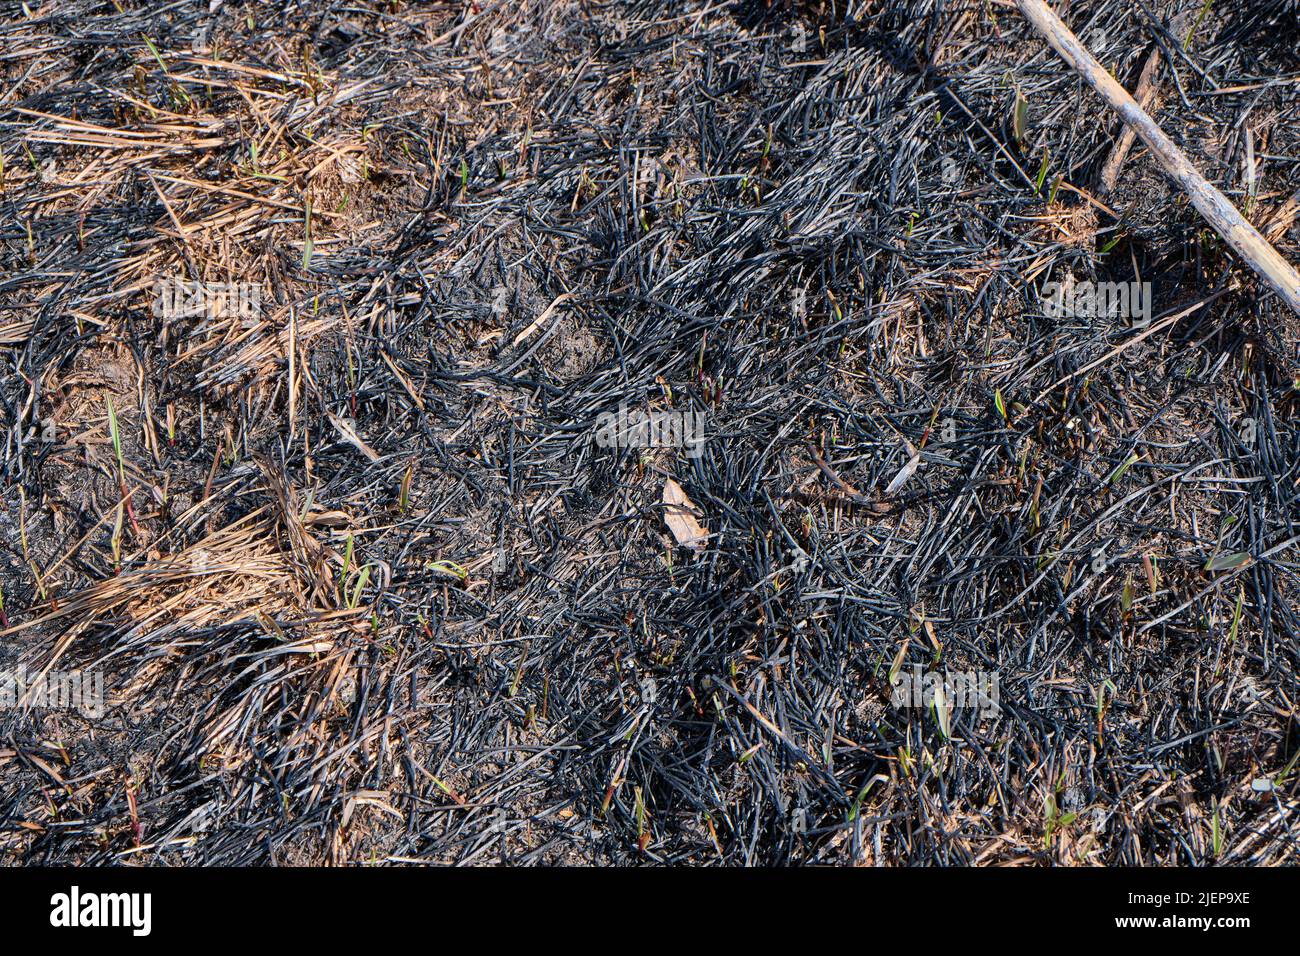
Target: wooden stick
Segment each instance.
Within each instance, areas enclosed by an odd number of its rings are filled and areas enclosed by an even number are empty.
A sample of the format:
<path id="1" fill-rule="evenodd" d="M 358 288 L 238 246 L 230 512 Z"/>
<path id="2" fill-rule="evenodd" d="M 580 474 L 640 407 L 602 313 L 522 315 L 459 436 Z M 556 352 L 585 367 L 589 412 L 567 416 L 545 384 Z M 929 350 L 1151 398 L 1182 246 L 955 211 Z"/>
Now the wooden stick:
<path id="1" fill-rule="evenodd" d="M 1102 169 L 1099 179 L 1099 194 L 1104 197 L 1114 190 L 1127 155 L 1136 139 L 1136 135 L 1132 127 L 1124 125 L 1120 136 Z M 1156 92 L 1156 75 L 1159 63 L 1160 48 L 1156 45 L 1151 51 L 1146 61 L 1133 94 L 1135 100 L 1143 110 L 1149 109 L 1155 100 Z"/>
<path id="2" fill-rule="evenodd" d="M 1038 32 L 1107 102 L 1136 133 L 1168 174 L 1186 192 L 1194 206 L 1231 247 L 1277 292 L 1296 314 L 1300 316 L 1300 275 L 1239 212 L 1220 191 L 1201 176 L 1178 147 L 1162 131 L 1126 90 L 1111 76 L 1042 0 L 1016 0 L 1017 6 Z"/>

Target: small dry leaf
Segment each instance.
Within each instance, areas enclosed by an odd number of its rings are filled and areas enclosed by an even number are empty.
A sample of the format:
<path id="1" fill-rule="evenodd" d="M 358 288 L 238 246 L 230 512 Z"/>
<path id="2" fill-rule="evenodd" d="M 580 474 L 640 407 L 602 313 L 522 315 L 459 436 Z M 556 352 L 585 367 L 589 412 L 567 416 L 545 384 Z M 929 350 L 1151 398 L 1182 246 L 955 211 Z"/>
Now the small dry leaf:
<path id="1" fill-rule="evenodd" d="M 695 515 L 698 511 L 677 482 L 669 477 L 665 483 L 662 499 L 665 506 L 665 521 L 678 544 L 698 551 L 703 548 L 708 536 L 707 530 L 696 520 Z"/>
<path id="2" fill-rule="evenodd" d="M 907 481 L 914 475 L 921 463 L 921 455 L 905 437 L 903 440 L 910 457 L 885 490 L 885 496 L 893 495 L 900 490 Z"/>
<path id="3" fill-rule="evenodd" d="M 350 420 L 336 416 L 326 410 L 326 414 L 332 424 L 341 437 L 355 448 L 371 461 L 378 461 L 380 456 L 366 443 L 360 438 Z"/>
<path id="4" fill-rule="evenodd" d="M 923 625 L 927 635 L 932 645 L 938 653 L 942 654 L 943 647 L 937 636 L 935 629 L 930 620 L 924 619 Z"/>

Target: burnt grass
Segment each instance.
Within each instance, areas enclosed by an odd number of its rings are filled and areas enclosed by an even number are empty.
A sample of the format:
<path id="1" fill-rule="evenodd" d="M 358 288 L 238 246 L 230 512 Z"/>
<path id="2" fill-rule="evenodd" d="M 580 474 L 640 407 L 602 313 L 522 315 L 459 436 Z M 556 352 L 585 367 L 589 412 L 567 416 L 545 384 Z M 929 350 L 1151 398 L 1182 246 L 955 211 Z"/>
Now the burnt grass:
<path id="1" fill-rule="evenodd" d="M 399 3 L 30 2 L 0 12 L 0 588 L 0 668 L 101 671 L 109 700 L 101 717 L 51 707 L 0 711 L 0 859 L 11 863 L 176 864 L 1270 864 L 1296 861 L 1299 433 L 1296 427 L 1299 322 L 1203 222 L 1138 142 L 1109 189 L 1100 175 L 1122 132 L 1117 120 L 1005 1 Z M 1293 2 L 1053 4 L 1128 89 L 1155 53 L 1154 118 L 1292 263 L 1300 263 L 1300 34 Z M 893 707 L 890 674 L 915 667 L 998 673 L 997 712 Z M 592 428 L 617 408 L 702 414 L 704 453 L 598 446 Z M 1045 282 L 1151 282 L 1152 326 L 1113 316 L 1050 316 L 1039 298 Z M 254 318 L 154 314 L 158 281 L 255 283 L 263 300 Z M 664 486 L 679 482 L 709 536 L 701 549 L 681 546 L 665 523 Z"/>

